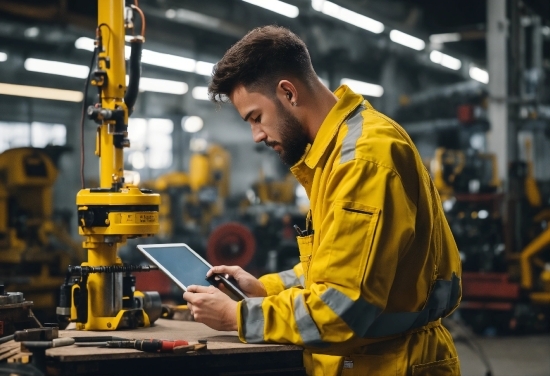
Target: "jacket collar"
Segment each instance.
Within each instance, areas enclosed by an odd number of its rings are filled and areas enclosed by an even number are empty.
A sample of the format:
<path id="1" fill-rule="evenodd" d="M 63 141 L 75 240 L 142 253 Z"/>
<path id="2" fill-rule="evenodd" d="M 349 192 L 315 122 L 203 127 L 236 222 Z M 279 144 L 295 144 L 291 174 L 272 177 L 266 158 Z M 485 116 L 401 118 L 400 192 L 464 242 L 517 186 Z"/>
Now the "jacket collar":
<path id="1" fill-rule="evenodd" d="M 315 138 L 311 147 L 307 149 L 305 154 L 300 162 L 304 162 L 311 170 L 315 167 L 325 152 L 330 143 L 337 133 L 340 126 L 352 111 L 365 101 L 362 95 L 354 93 L 347 85 L 342 85 L 333 93 L 339 98 L 337 102 L 330 111 L 323 122 Z M 367 101 L 368 108 L 370 106 Z"/>

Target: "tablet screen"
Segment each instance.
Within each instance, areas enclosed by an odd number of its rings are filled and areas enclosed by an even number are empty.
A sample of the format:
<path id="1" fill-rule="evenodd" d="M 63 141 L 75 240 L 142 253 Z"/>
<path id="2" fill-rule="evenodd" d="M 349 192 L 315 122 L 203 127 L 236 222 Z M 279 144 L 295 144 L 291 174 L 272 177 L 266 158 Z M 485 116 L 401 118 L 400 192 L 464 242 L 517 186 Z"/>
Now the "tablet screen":
<path id="1" fill-rule="evenodd" d="M 212 284 L 206 280 L 206 274 L 211 267 L 206 261 L 185 244 L 156 244 L 154 245 L 137 245 L 138 249 L 150 260 L 162 270 L 180 287 L 185 291 L 187 286 L 192 285 L 197 285 L 208 286 Z"/>

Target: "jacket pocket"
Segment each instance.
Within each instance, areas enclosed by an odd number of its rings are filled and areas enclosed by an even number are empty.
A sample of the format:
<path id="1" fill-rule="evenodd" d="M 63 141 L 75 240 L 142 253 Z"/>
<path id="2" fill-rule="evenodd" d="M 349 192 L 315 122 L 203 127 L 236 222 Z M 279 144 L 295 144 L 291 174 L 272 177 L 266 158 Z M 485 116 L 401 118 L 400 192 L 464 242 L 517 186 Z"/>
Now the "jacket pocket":
<path id="1" fill-rule="evenodd" d="M 454 357 L 448 359 L 427 363 L 412 366 L 412 376 L 460 376 L 460 366 L 459 362 L 458 357 Z"/>
<path id="2" fill-rule="evenodd" d="M 300 260 L 303 270 L 305 280 L 307 281 L 308 277 L 308 274 L 312 256 L 313 240 L 313 235 L 308 235 L 306 236 L 301 236 L 297 237 L 297 241 L 299 249 L 300 256 Z"/>
<path id="3" fill-rule="evenodd" d="M 361 292 L 360 288 L 368 272 L 367 267 L 368 261 L 371 256 L 371 252 L 380 211 L 379 209 L 354 202 L 336 201 L 334 207 L 334 217 L 328 241 L 330 245 L 329 252 L 329 257 L 324 271 L 326 280 L 333 281 L 334 276 L 338 276 L 338 285 L 354 289 L 358 295 L 350 298 L 356 300 Z"/>
<path id="4" fill-rule="evenodd" d="M 396 356 L 392 353 L 381 355 L 358 355 L 346 356 L 343 361 L 342 371 L 340 376 L 396 376 L 397 372 Z"/>

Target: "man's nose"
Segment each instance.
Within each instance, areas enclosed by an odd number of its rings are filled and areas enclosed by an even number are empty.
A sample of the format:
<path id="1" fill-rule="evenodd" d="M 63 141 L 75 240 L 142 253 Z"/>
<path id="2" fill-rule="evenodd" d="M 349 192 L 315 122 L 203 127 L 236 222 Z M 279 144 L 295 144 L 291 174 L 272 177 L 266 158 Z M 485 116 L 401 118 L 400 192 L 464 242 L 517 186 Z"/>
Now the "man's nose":
<path id="1" fill-rule="evenodd" d="M 252 134 L 254 142 L 259 143 L 267 139 L 267 136 L 263 130 L 258 126 L 251 125 Z"/>

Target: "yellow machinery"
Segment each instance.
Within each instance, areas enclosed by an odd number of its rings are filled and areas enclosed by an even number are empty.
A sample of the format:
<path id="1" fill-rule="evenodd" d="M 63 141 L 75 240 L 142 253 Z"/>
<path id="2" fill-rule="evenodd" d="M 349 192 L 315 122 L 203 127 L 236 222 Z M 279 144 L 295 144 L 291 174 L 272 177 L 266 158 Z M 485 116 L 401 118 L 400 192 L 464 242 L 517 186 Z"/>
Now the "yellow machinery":
<path id="1" fill-rule="evenodd" d="M 441 148 L 437 148 L 435 152 L 435 156 L 430 165 L 431 170 L 433 177 L 434 183 L 440 194 L 442 202 L 454 195 L 456 190 L 455 187 L 459 183 L 457 180 L 461 175 L 473 172 L 464 170 L 468 168 L 468 158 L 464 151 Z M 500 185 L 498 174 L 496 159 L 496 155 L 489 153 L 475 153 L 475 159 L 480 160 L 488 160 L 491 167 L 491 174 L 490 178 L 479 176 L 472 176 L 472 178 L 485 178 L 486 181 L 482 182 L 484 186 L 489 187 L 493 190 L 496 191 Z"/>
<path id="2" fill-rule="evenodd" d="M 521 269 L 521 287 L 530 292 L 530 298 L 534 303 L 550 305 L 550 263 L 546 262 L 539 255 L 550 247 L 550 226 L 547 225 L 546 229 L 536 236 L 520 253 L 519 257 Z M 550 208 L 543 209 L 542 197 L 534 176 L 533 162 L 531 159 L 531 141 L 528 137 L 525 141 L 525 146 L 527 158 L 527 172 L 524 183 L 524 190 L 526 199 L 530 206 L 535 209 L 540 210 L 533 218 L 533 223 L 550 222 Z M 539 277 L 539 288 L 535 287 L 533 272 L 533 265 L 541 270 Z"/>
<path id="3" fill-rule="evenodd" d="M 85 237 L 83 244 L 88 254 L 87 262 L 69 269 L 66 281 L 61 288 L 61 297 L 57 312 L 59 320 L 75 322 L 78 330 L 112 330 L 148 326 L 160 316 L 160 296 L 156 292 L 146 293 L 134 291 L 135 279 L 129 272 L 146 271 L 147 267 L 124 265 L 117 255 L 118 247 L 129 238 L 152 236 L 159 230 L 158 213 L 160 201 L 159 195 L 124 182 L 123 148 L 129 146 L 127 135 L 128 118 L 137 97 L 139 82 L 141 50 L 144 39 L 145 21 L 142 11 L 135 5 L 125 8 L 123 0 L 98 0 L 98 26 L 96 30 L 96 45 L 97 65 L 91 74 L 90 83 L 98 89 L 101 102 L 88 108 L 88 116 L 98 124 L 96 142 L 96 154 L 100 159 L 100 188 L 81 189 L 77 196 L 79 233 Z M 133 29 L 132 18 L 135 11 L 141 15 L 141 35 L 132 37 L 131 46 L 129 84 L 126 86 L 125 39 L 125 29 Z"/>
<path id="4" fill-rule="evenodd" d="M 229 194 L 230 155 L 222 146 L 215 144 L 211 144 L 204 151 L 196 152 L 191 155 L 189 166 L 189 172 L 170 172 L 161 176 L 153 183 L 149 183 L 161 196 L 159 237 L 164 240 L 175 240 L 177 233 L 187 229 L 198 229 L 202 235 L 207 235 L 212 221 L 215 217 L 220 216 L 224 213 L 225 200 Z"/>
<path id="5" fill-rule="evenodd" d="M 6 285 L 6 290 L 23 292 L 29 301 L 33 301 L 35 309 L 47 315 L 52 314 L 56 305 L 55 294 L 64 277 L 64 273 L 71 262 L 82 262 L 83 253 L 72 240 L 64 227 L 53 222 L 52 189 L 58 173 L 57 169 L 48 154 L 42 149 L 27 147 L 7 150 L 0 155 L 0 278 Z M 61 243 L 61 247 L 53 243 Z"/>

